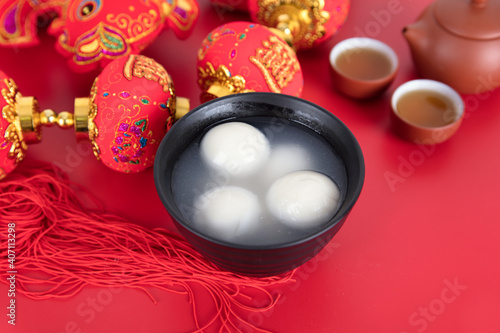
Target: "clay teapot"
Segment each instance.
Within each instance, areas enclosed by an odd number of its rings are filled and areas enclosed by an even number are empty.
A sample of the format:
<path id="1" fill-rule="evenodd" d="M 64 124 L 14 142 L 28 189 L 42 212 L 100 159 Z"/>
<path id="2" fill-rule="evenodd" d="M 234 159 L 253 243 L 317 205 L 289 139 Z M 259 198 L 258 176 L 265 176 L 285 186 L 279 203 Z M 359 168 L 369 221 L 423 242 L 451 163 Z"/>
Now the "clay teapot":
<path id="1" fill-rule="evenodd" d="M 403 34 L 409 44 L 414 62 L 421 76 L 443 82 L 451 86 L 459 92 L 465 94 L 478 94 L 493 90 L 500 85 L 500 0 L 437 0 L 428 7 L 420 16 L 416 23 L 411 24 L 403 29 Z"/>

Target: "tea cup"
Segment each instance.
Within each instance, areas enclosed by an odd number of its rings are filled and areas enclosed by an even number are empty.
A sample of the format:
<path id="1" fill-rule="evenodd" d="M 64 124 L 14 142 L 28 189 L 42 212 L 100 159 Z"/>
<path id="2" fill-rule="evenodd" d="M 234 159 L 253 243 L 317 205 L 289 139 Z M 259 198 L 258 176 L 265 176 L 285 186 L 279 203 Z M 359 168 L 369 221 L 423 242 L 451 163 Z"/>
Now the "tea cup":
<path id="1" fill-rule="evenodd" d="M 457 131 L 461 124 L 464 116 L 464 103 L 460 95 L 451 87 L 441 82 L 427 79 L 419 79 L 406 82 L 397 88 L 393 94 L 391 100 L 392 114 L 392 126 L 395 132 L 403 138 L 419 144 L 435 144 L 443 142 L 449 139 Z"/>
<path id="2" fill-rule="evenodd" d="M 399 66 L 398 57 L 392 48 L 386 44 L 376 39 L 361 37 L 356 37 L 344 40 L 334 46 L 329 55 L 330 69 L 334 87 L 343 94 L 349 97 L 359 99 L 366 99 L 376 97 L 385 91 L 393 81 L 397 74 Z"/>

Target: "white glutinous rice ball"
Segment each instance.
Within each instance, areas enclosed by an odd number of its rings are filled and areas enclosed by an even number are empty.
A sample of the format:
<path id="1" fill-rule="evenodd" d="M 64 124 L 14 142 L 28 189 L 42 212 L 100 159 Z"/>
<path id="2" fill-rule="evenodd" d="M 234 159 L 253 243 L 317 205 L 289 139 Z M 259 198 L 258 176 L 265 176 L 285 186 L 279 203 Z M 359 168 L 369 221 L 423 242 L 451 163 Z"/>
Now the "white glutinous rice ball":
<path id="1" fill-rule="evenodd" d="M 232 237 L 244 235 L 254 229 L 257 225 L 261 209 L 258 198 L 255 194 L 241 187 L 233 186 L 221 186 L 208 191 L 201 195 L 195 200 L 194 205 L 197 212 L 195 217 L 195 221 L 200 229 L 215 237 L 226 240 L 231 240 Z"/>
<path id="2" fill-rule="evenodd" d="M 212 167 L 219 171 L 226 172 L 231 176 L 236 176 L 240 177 L 247 176 L 258 171 L 268 159 L 271 151 L 269 143 L 264 134 L 256 128 L 248 124 L 240 122 L 229 122 L 217 126 L 209 130 L 202 139 L 200 145 L 202 158 Z"/>
<path id="3" fill-rule="evenodd" d="M 289 144 L 280 144 L 272 149 L 270 158 L 262 174 L 263 180 L 266 184 L 270 184 L 277 179 L 291 172 L 310 169 L 312 165 L 308 152 L 303 148 L 297 145 Z"/>
<path id="4" fill-rule="evenodd" d="M 295 228 L 304 228 L 313 227 L 325 222 L 332 218 L 338 208 L 340 200 L 340 191 L 337 185 L 328 177 L 320 173 L 312 171 L 300 171 L 290 173 L 278 179 L 272 184 L 267 193 L 266 199 L 269 210 L 273 216 L 283 223 Z"/>

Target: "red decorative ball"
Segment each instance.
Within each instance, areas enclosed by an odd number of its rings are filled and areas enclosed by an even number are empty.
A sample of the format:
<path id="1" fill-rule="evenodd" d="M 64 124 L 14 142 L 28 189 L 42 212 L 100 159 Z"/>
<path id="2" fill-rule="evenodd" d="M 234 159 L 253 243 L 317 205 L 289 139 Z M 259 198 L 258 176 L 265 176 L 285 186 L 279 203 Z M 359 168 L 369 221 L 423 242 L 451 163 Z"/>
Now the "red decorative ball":
<path id="1" fill-rule="evenodd" d="M 114 60 L 108 65 L 96 79 L 90 95 L 90 110 L 88 116 L 88 127 L 89 137 L 92 143 L 95 156 L 110 168 L 123 172 L 139 172 L 153 165 L 155 155 L 161 140 L 173 124 L 176 105 L 176 96 L 171 78 L 163 67 L 152 59 L 139 55 L 131 55 Z"/>
<path id="2" fill-rule="evenodd" d="M 218 27 L 208 34 L 204 40 L 198 54 L 197 66 L 198 70 L 198 84 L 203 91 L 201 100 L 205 101 L 212 98 L 230 94 L 246 92 L 268 92 L 281 93 L 300 97 L 303 87 L 303 77 L 301 67 L 294 51 L 285 42 L 269 29 L 260 25 L 246 22 L 233 22 Z"/>
<path id="3" fill-rule="evenodd" d="M 253 21 L 268 27 L 277 28 L 290 35 L 296 50 L 311 48 L 321 43 L 329 38 L 342 26 L 346 19 L 350 6 L 350 0 L 324 0 L 320 1 L 306 0 L 248 0 L 248 8 Z"/>
<path id="4" fill-rule="evenodd" d="M 131 54 L 138 54 L 154 40 L 165 26 L 169 26 L 180 38 L 185 38 L 198 18 L 199 10 L 196 0 L 174 0 L 170 1 L 158 0 L 123 0 L 119 1 L 103 0 L 69 0 L 65 4 L 60 17 L 51 24 L 49 32 L 54 35 L 58 36 L 57 50 L 69 59 L 70 66 L 76 71 L 80 72 L 90 70 L 99 66 L 104 67 L 113 59 Z"/>
<path id="5" fill-rule="evenodd" d="M 0 179 L 4 178 L 9 173 L 16 168 L 16 167 L 24 158 L 27 146 L 23 139 L 23 136 L 16 110 L 17 108 L 17 103 L 18 89 L 13 80 L 8 77 L 5 73 L 0 72 L 0 88 L 1 92 L 0 103 L 1 114 L 0 119 Z"/>

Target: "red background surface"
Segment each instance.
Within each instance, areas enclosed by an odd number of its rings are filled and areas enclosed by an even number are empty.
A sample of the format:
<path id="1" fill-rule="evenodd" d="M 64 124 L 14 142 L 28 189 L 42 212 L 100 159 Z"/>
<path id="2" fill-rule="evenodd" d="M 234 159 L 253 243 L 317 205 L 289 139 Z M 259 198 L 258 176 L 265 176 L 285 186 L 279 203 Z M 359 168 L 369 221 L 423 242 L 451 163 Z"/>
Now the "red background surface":
<path id="1" fill-rule="evenodd" d="M 377 332 L 412 333 L 416 332 L 495 333 L 500 332 L 500 215 L 498 208 L 500 157 L 500 90 L 487 95 L 466 97 L 466 119 L 453 139 L 429 149 L 423 159 L 420 148 L 395 136 L 389 128 L 390 95 L 398 85 L 417 76 L 401 31 L 405 25 L 413 22 L 430 1 L 399 0 L 400 12 L 377 22 L 376 16 L 396 0 L 353 1 L 348 20 L 338 34 L 318 48 L 298 54 L 305 76 L 304 98 L 325 107 L 341 119 L 352 131 L 361 145 L 366 160 L 366 179 L 363 192 L 346 223 L 320 257 L 299 269 L 296 283 L 280 287 L 284 297 L 277 307 L 256 317 L 252 321 L 273 332 Z M 151 290 L 159 302 L 155 305 L 143 292 L 129 289 L 114 290 L 110 302 L 93 311 L 87 300 L 109 292 L 90 286 L 73 298 L 64 300 L 31 301 L 18 294 L 16 328 L 7 324 L 7 289 L 5 283 L 0 285 L 0 332 L 184 332 L 193 328 L 190 306 L 185 297 L 156 290 Z M 70 173 L 72 179 L 90 188 L 109 210 L 117 211 L 136 223 L 150 227 L 174 228 L 156 194 L 152 170 L 136 175 L 119 174 L 100 164 L 90 152 L 88 145 L 76 144 L 73 132 L 52 128 L 44 130 L 43 143 L 29 147 L 27 159 L 54 162 Z M 395 82 L 381 98 L 366 102 L 347 99 L 333 90 L 328 71 L 328 55 L 333 44 L 362 32 L 388 43 L 399 56 L 401 67 Z M 43 45 L 28 49 L 0 49 L 0 67 L 14 78 L 24 95 L 37 95 L 42 108 L 72 111 L 74 97 L 87 96 L 95 73 L 77 74 L 71 72 L 53 46 L 55 39 L 42 33 Z M 220 24 L 234 20 L 248 20 L 249 16 L 215 9 L 205 0 L 201 0 L 201 17 L 191 37 L 185 41 L 178 41 L 171 31 L 165 31 L 145 53 L 164 65 L 173 77 L 178 94 L 190 98 L 193 107 L 199 104 L 195 65 L 197 49 L 208 32 Z M 391 189 L 386 177 L 388 173 L 402 177 Z M 201 306 L 211 312 L 208 301 Z"/>

